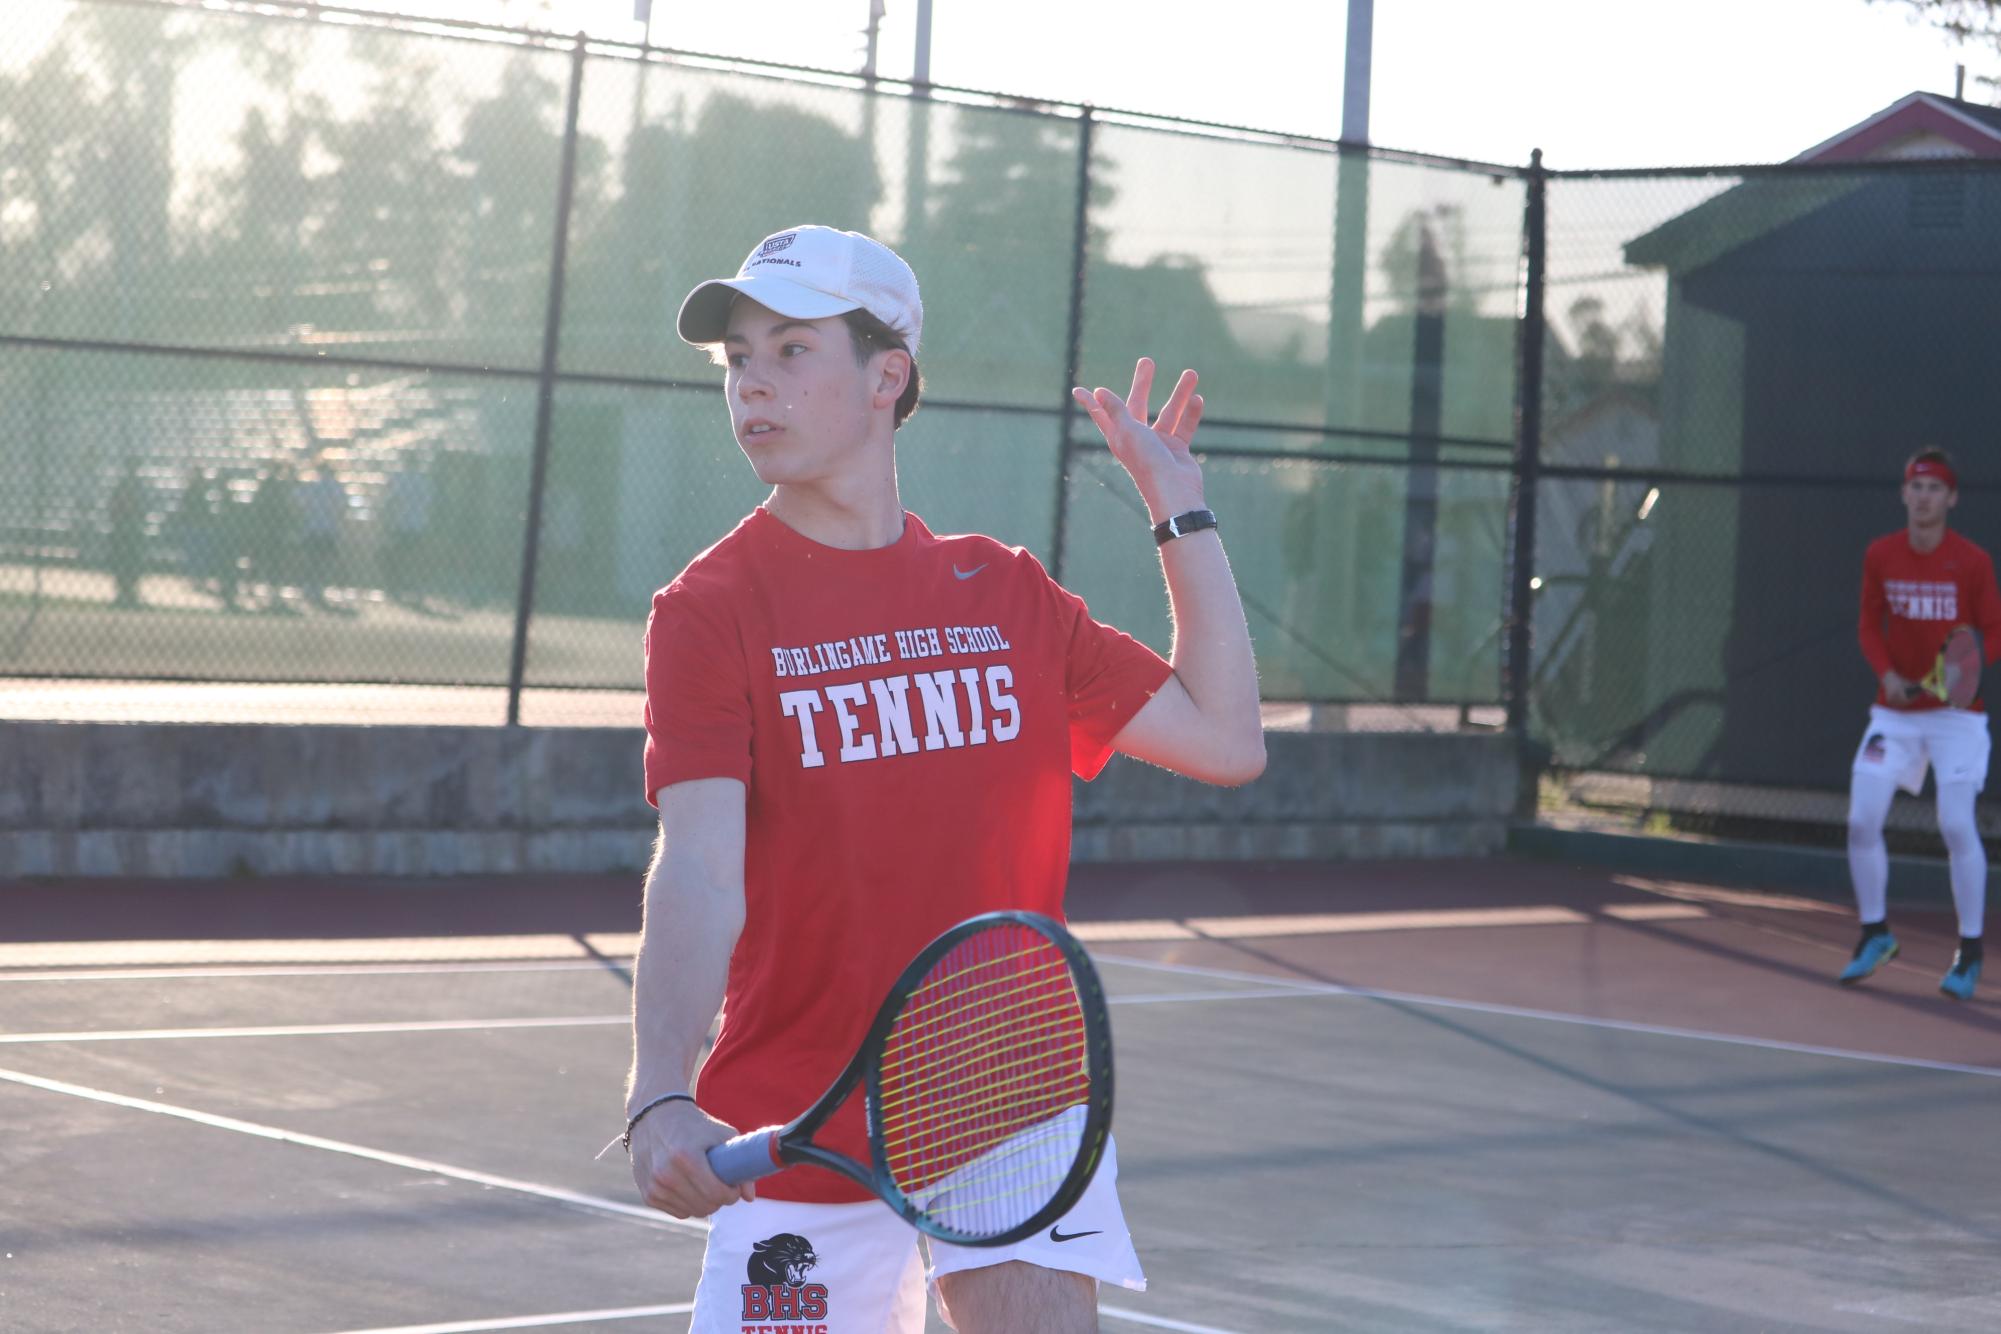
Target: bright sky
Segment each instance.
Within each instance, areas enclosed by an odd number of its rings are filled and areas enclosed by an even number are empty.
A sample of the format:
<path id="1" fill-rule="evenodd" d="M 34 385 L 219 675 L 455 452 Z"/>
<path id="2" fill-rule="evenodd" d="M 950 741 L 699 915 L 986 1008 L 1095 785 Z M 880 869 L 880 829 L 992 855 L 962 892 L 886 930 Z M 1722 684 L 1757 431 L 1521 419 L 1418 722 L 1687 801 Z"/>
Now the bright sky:
<path id="1" fill-rule="evenodd" d="M 1951 93 L 1955 62 L 1969 65 L 1969 96 L 1986 102 L 1996 94 L 1973 77 L 2001 75 L 2001 51 L 1958 48 L 1901 4 L 1855 0 L 1514 0 L 1376 0 L 1371 138 L 1387 146 L 1508 163 L 1522 163 L 1536 146 L 1554 167 L 1637 166 L 1775 161 L 1789 158 L 1916 89 Z M 1171 6 L 1155 0 L 934 0 L 932 77 L 942 83 L 1332 137 L 1340 127 L 1346 0 L 1227 0 Z M 832 68 L 859 69 L 869 0 L 655 0 L 654 44 Z M 626 40 L 640 35 L 629 0 L 348 0 L 381 7 L 523 23 Z M 916 0 L 887 0 L 879 57 L 881 74 L 901 77 L 911 69 Z"/>

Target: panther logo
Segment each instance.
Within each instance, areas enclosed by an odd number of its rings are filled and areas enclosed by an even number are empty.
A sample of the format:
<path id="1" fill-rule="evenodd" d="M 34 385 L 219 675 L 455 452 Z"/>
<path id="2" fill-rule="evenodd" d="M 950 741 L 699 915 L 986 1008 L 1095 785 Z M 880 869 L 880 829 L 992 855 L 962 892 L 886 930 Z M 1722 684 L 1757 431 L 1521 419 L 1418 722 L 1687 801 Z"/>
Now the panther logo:
<path id="1" fill-rule="evenodd" d="M 806 1273 L 818 1265 L 818 1258 L 809 1240 L 797 1234 L 781 1233 L 753 1244 L 752 1253 L 747 1266 L 747 1276 L 750 1284 L 768 1286 L 798 1286 L 804 1283 Z"/>

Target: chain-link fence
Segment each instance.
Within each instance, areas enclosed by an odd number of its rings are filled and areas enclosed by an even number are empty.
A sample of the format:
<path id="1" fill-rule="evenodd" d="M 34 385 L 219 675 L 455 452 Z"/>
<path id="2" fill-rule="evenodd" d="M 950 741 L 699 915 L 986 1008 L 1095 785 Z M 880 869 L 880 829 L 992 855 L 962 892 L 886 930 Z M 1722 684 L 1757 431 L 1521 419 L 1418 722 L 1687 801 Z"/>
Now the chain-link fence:
<path id="1" fill-rule="evenodd" d="M 727 430 L 715 371 L 671 331 L 679 298 L 774 229 L 806 219 L 872 231 L 909 257 L 925 288 L 927 404 L 900 437 L 905 502 L 940 531 L 979 529 L 1033 550 L 1107 617 L 1165 649 L 1169 629 L 1138 498 L 1066 394 L 1070 383 L 1122 385 L 1137 354 L 1203 373 L 1212 479 L 1275 699 L 1467 706 L 1498 704 L 1522 173 L 946 90 L 757 68 L 655 50 L 277 4 L 196 8 L 157 0 L 19 0 L 0 43 L 0 675 L 632 688 L 647 596 L 760 498 Z"/>

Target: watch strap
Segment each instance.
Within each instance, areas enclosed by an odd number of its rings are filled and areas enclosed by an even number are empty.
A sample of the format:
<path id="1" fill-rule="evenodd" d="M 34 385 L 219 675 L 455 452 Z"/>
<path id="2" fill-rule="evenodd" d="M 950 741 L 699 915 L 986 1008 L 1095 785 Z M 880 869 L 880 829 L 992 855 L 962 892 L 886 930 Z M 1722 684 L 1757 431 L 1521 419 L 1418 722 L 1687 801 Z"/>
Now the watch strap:
<path id="1" fill-rule="evenodd" d="M 1199 509 L 1178 514 L 1154 526 L 1153 530 L 1157 543 L 1163 545 L 1176 538 L 1207 529 L 1218 528 L 1217 516 L 1209 509 Z"/>

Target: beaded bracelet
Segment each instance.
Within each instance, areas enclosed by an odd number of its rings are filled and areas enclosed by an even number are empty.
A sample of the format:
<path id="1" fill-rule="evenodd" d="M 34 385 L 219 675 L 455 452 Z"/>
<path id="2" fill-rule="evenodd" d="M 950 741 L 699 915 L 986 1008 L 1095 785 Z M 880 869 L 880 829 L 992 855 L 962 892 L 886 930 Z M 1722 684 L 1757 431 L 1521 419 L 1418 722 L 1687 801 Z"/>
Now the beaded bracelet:
<path id="1" fill-rule="evenodd" d="M 630 1154 L 631 1135 L 633 1130 L 642 1118 L 655 1108 L 665 1103 L 679 1101 L 695 1102 L 693 1095 L 685 1092 L 676 1092 L 660 1096 L 647 1103 L 631 1116 L 620 1140 L 626 1150 Z"/>

